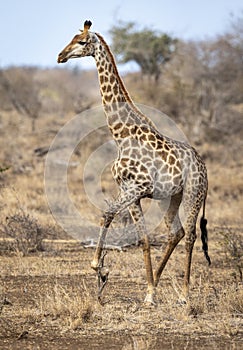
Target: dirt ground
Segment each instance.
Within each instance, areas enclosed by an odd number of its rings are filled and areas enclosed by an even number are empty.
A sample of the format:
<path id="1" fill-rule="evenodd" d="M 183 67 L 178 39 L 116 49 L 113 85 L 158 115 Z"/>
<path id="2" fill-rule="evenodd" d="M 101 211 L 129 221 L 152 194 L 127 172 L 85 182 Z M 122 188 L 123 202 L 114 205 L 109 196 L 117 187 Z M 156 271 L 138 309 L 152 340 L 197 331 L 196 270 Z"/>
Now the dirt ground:
<path id="1" fill-rule="evenodd" d="M 157 305 L 149 308 L 143 304 L 146 288 L 142 254 L 139 248 L 130 248 L 125 251 L 108 251 L 106 263 L 110 270 L 110 277 L 103 295 L 103 307 L 97 300 L 97 282 L 95 273 L 89 268 L 93 253 L 93 249 L 83 247 L 76 241 L 62 241 L 45 243 L 45 252 L 24 257 L 19 254 L 5 253 L 6 242 L 2 241 L 0 262 L 1 268 L 1 292 L 0 349 L 84 349 L 88 348 L 93 349 L 199 349 L 209 347 L 213 349 L 243 349 L 243 288 L 233 264 L 226 260 L 224 249 L 212 239 L 210 250 L 213 262 L 209 269 L 197 242 L 193 262 L 190 304 L 179 303 L 182 283 L 184 248 L 182 244 L 178 247 L 165 272 L 157 291 Z M 153 261 L 157 260 L 161 253 L 160 248 L 153 247 Z"/>

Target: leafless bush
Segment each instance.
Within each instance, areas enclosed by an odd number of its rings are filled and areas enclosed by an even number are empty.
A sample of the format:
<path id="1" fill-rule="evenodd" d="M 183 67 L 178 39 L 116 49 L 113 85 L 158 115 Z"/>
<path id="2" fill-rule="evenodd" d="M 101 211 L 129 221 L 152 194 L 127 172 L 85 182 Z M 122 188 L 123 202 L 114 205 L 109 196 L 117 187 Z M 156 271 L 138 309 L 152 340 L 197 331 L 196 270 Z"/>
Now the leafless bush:
<path id="1" fill-rule="evenodd" d="M 44 231 L 35 218 L 34 218 L 29 214 L 25 212 L 22 209 L 12 215 L 7 217 L 6 218 L 5 224 L 2 225 L 2 230 L 5 235 L 6 236 L 13 239 L 13 247 L 17 252 L 21 252 L 24 256 L 32 252 L 41 251 L 43 250 Z"/>
<path id="2" fill-rule="evenodd" d="M 222 230 L 218 233 L 223 237 L 222 245 L 227 259 L 235 270 L 236 270 L 239 275 L 241 283 L 243 281 L 243 244 L 242 237 L 238 234 L 234 232 L 233 233 L 233 229 L 227 227 Z"/>

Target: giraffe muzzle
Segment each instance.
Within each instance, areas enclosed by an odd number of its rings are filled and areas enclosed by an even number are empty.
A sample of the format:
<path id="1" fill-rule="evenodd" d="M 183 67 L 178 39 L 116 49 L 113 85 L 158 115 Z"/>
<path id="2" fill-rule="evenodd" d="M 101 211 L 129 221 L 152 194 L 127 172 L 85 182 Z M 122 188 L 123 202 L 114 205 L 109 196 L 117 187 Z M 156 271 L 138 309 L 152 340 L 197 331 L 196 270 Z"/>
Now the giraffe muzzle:
<path id="1" fill-rule="evenodd" d="M 63 63 L 67 62 L 67 58 L 63 57 L 62 53 L 61 52 L 58 56 L 57 62 L 59 63 Z"/>

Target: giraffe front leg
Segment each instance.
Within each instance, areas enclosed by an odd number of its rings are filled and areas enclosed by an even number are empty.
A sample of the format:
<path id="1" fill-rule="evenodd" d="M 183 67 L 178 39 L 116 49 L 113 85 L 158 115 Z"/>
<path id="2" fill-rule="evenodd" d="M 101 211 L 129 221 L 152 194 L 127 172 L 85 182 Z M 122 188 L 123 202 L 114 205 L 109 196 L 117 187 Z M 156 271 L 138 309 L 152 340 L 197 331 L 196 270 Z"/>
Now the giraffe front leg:
<path id="1" fill-rule="evenodd" d="M 109 211 L 107 211 L 102 218 L 100 223 L 101 227 L 100 232 L 93 259 L 91 263 L 91 268 L 95 270 L 96 272 L 100 267 L 100 262 L 106 237 L 107 232 L 110 225 L 115 215 L 115 214 Z"/>
<path id="2" fill-rule="evenodd" d="M 108 279 L 109 271 L 104 265 L 104 260 L 105 254 L 103 254 L 103 249 L 105 242 L 107 232 L 110 225 L 116 214 L 130 205 L 135 201 L 135 196 L 133 191 L 128 191 L 120 195 L 116 201 L 114 201 L 110 207 L 105 213 L 101 221 L 101 228 L 99 237 L 95 252 L 93 259 L 91 263 L 91 267 L 97 272 L 98 280 L 98 298 L 100 302 L 100 300 L 102 291 L 107 283 Z"/>
<path id="3" fill-rule="evenodd" d="M 184 286 L 184 296 L 186 301 L 190 300 L 189 299 L 189 290 L 190 276 L 192 257 L 192 255 L 194 244 L 196 237 L 196 232 L 195 234 L 196 229 L 194 228 L 191 233 L 191 236 L 187 238 L 186 239 L 185 247 L 186 249 L 186 256 L 185 267 Z"/>
<path id="4" fill-rule="evenodd" d="M 108 268 L 104 266 L 104 259 L 106 254 L 103 250 L 104 245 L 107 232 L 108 228 L 114 217 L 114 214 L 113 216 L 111 215 L 105 214 L 103 219 L 101 223 L 102 225 L 98 241 L 93 259 L 91 263 L 91 267 L 97 272 L 98 282 L 98 298 L 99 302 L 103 305 L 104 304 L 101 300 L 101 296 L 104 289 L 108 281 L 109 272 Z"/>
<path id="5" fill-rule="evenodd" d="M 109 269 L 105 266 L 104 265 L 104 259 L 107 253 L 108 252 L 102 251 L 103 250 L 99 247 L 97 247 L 96 250 L 95 254 L 94 259 L 91 264 L 91 267 L 97 272 L 98 282 L 98 300 L 102 306 L 104 303 L 101 299 L 102 293 L 108 281 L 109 271 Z M 98 261 L 98 265 L 97 263 Z"/>
<path id="6" fill-rule="evenodd" d="M 91 263 L 91 268 L 95 270 L 96 271 L 97 271 L 99 267 L 99 263 L 101 255 L 103 248 L 99 245 L 97 245 L 93 259 Z"/>

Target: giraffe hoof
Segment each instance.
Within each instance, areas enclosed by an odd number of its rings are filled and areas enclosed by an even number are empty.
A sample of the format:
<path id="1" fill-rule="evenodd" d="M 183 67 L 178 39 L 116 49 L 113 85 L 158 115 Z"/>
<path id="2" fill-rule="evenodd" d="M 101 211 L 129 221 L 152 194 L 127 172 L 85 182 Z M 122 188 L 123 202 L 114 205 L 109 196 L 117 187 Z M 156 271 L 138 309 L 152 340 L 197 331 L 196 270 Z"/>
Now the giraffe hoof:
<path id="1" fill-rule="evenodd" d="M 144 304 L 148 306 L 156 306 L 156 302 L 154 300 L 154 294 L 147 294 L 144 300 Z"/>
<path id="2" fill-rule="evenodd" d="M 106 283 L 107 279 L 108 281 L 109 269 L 105 267 L 101 267 L 103 268 L 100 268 L 99 273 L 99 275 L 103 283 Z"/>
<path id="3" fill-rule="evenodd" d="M 187 304 L 188 303 L 186 298 L 182 297 L 178 299 L 176 303 L 178 305 L 182 306 Z"/>
<path id="4" fill-rule="evenodd" d="M 98 269 L 99 265 L 98 261 L 94 260 L 91 262 L 91 268 L 95 270 L 96 272 Z"/>

